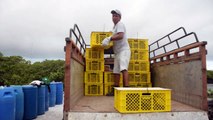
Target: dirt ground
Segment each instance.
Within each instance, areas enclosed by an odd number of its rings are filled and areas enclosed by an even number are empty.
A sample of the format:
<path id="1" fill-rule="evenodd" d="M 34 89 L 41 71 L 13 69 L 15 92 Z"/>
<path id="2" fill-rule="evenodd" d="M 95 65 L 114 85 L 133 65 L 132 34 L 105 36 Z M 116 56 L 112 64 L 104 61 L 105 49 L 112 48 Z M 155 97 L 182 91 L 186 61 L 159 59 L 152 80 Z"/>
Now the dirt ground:
<path id="1" fill-rule="evenodd" d="M 62 120 L 63 118 L 63 104 L 59 105 L 55 105 L 54 107 L 49 107 L 49 110 L 45 112 L 45 114 L 37 116 L 37 118 L 33 120 Z"/>

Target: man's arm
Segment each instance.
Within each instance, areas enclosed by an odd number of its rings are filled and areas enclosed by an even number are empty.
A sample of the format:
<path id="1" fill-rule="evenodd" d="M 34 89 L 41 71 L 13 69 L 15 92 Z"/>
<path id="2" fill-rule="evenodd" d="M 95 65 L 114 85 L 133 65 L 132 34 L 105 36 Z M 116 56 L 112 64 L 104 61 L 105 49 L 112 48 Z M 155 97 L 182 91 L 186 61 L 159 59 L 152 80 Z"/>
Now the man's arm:
<path id="1" fill-rule="evenodd" d="M 110 41 L 115 41 L 123 39 L 124 35 L 124 33 L 122 32 L 120 32 L 110 37 L 105 38 L 102 42 L 102 44 L 101 42 L 102 46 L 107 46 L 108 45 Z"/>
<path id="2" fill-rule="evenodd" d="M 120 32 L 112 36 L 110 40 L 113 41 L 115 41 L 123 39 L 124 35 L 124 33 L 122 32 Z"/>

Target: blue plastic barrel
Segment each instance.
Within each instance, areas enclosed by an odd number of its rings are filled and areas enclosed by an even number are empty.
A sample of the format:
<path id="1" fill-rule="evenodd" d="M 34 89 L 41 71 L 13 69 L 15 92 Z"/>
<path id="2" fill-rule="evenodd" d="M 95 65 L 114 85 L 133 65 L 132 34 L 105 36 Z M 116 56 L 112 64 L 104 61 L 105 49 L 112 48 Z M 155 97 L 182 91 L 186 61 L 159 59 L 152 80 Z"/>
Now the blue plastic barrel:
<path id="1" fill-rule="evenodd" d="M 56 100 L 56 83 L 55 82 L 51 82 L 50 84 L 50 88 L 49 101 L 49 107 L 51 107 L 55 106 Z"/>
<path id="2" fill-rule="evenodd" d="M 45 111 L 48 111 L 49 107 L 49 93 L 48 86 L 45 86 Z"/>
<path id="3" fill-rule="evenodd" d="M 61 82 L 56 82 L 56 105 L 62 104 L 63 100 L 63 83 Z"/>
<path id="4" fill-rule="evenodd" d="M 14 92 L 16 96 L 16 108 L 15 111 L 16 109 L 15 116 L 15 120 L 23 120 L 24 110 L 24 95 L 23 91 L 22 86 L 10 86 L 14 88 Z"/>
<path id="5" fill-rule="evenodd" d="M 29 85 L 26 85 L 22 86 L 24 94 L 24 120 L 26 120 L 33 119 L 37 117 L 37 106 L 38 94 L 38 90 L 36 86 Z"/>
<path id="6" fill-rule="evenodd" d="M 14 88 L 10 87 L 3 87 L 5 88 L 0 88 L 0 120 L 15 120 L 15 112 L 16 104 L 15 100 L 16 102 L 16 97 L 14 92 Z"/>
<path id="7" fill-rule="evenodd" d="M 41 115 L 45 113 L 45 86 L 44 85 L 40 85 L 42 86 L 38 87 L 38 105 L 37 109 L 38 111 L 38 115 Z"/>

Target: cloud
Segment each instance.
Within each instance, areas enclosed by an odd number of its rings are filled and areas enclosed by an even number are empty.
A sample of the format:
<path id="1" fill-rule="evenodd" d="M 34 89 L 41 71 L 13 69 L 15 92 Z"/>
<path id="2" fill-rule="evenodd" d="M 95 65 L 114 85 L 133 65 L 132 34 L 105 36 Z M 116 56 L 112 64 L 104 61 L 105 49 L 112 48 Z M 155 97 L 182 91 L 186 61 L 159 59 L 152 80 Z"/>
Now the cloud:
<path id="1" fill-rule="evenodd" d="M 128 37 L 135 38 L 135 37 L 142 38 L 148 38 L 150 43 L 151 43 L 181 26 L 185 27 L 188 32 L 196 32 L 200 41 L 208 41 L 207 49 L 212 52 L 213 45 L 210 41 L 213 37 L 212 33 L 213 31 L 213 17 L 212 13 L 213 9 L 213 1 L 209 0 L 177 0 L 179 1 L 163 0 L 159 1 L 155 0 L 137 0 L 133 1 L 125 0 L 119 1 L 107 0 L 109 1 L 101 0 L 93 0 L 92 2 L 88 0 L 16 0 L 18 1 L 10 0 L 0 1 L 0 50 L 5 55 L 18 55 L 35 60 L 38 59 L 64 59 L 64 53 L 63 48 L 65 44 L 64 38 L 69 36 L 69 29 L 72 28 L 75 23 L 77 23 L 86 42 L 88 45 L 90 42 L 90 35 L 92 31 L 110 31 L 113 26 L 112 20 L 110 12 L 113 9 L 119 9 L 122 13 L 122 20 L 125 24 L 128 32 Z M 208 52 L 207 60 L 213 60 L 213 53 Z"/>

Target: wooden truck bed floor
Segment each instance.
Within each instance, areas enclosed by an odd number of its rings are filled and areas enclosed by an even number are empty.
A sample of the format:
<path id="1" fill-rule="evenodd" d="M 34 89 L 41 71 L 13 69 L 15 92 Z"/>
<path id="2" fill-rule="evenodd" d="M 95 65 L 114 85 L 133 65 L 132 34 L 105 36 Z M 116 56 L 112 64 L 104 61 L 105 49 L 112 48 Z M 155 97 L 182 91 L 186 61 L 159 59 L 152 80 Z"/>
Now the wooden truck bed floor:
<path id="1" fill-rule="evenodd" d="M 72 112 L 107 112 L 114 113 L 119 112 L 115 109 L 114 108 L 114 97 L 110 96 L 83 96 L 74 107 L 72 110 Z M 175 101 L 172 100 L 172 107 L 171 105 L 172 110 L 170 111 L 175 112 L 198 112 L 203 110 L 198 109 L 182 103 Z"/>

